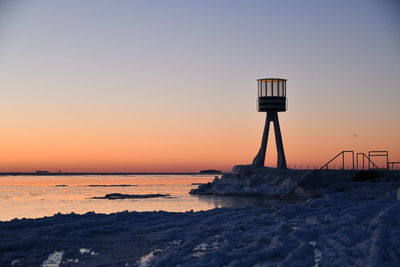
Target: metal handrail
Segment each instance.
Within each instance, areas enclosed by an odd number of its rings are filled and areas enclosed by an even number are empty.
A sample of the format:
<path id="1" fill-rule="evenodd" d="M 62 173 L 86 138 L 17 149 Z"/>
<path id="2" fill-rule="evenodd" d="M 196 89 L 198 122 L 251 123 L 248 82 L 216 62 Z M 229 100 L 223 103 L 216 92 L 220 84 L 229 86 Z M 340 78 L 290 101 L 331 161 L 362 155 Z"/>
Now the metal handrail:
<path id="1" fill-rule="evenodd" d="M 371 157 L 385 157 L 386 159 L 386 168 L 389 169 L 389 163 L 388 165 L 389 160 L 389 156 L 388 151 L 369 151 L 368 154 L 368 158 L 371 159 Z M 368 164 L 368 168 L 371 169 L 370 164 L 369 162 Z M 377 169 L 379 169 L 378 166 Z"/>
<path id="2" fill-rule="evenodd" d="M 369 151 L 367 156 L 366 154 L 361 152 L 356 154 L 356 169 L 359 170 L 361 166 L 359 164 L 359 157 L 362 156 L 362 170 L 365 170 L 365 159 L 367 159 L 368 165 L 368 170 L 376 170 L 383 169 L 378 167 L 376 163 L 370 158 L 373 157 L 385 157 L 386 159 L 386 169 L 389 170 L 394 170 L 394 166 L 396 165 L 400 165 L 400 161 L 398 162 L 389 162 L 389 155 L 388 151 Z M 354 151 L 350 150 L 344 150 L 339 153 L 330 160 L 319 169 L 324 169 L 325 167 L 327 171 L 329 168 L 329 164 L 339 157 L 342 156 L 342 168 L 344 171 L 345 167 L 345 153 L 351 153 L 352 155 L 352 169 L 355 170 L 354 153 Z"/>
<path id="3" fill-rule="evenodd" d="M 342 151 L 339 153 L 324 165 L 319 169 L 321 169 L 326 168 L 328 171 L 329 167 L 328 169 L 329 164 L 341 155 L 342 155 L 342 168 L 344 171 L 345 163 L 345 153 L 351 153 L 352 155 L 352 168 L 354 171 L 354 151 L 350 150 L 344 150 L 346 151 Z"/>
<path id="4" fill-rule="evenodd" d="M 362 163 L 362 170 L 365 170 L 365 164 L 364 159 L 366 158 L 368 161 L 368 169 L 371 169 L 370 167 L 371 163 L 373 167 L 372 169 L 373 169 L 377 168 L 375 169 L 379 169 L 379 168 L 365 153 L 361 152 L 356 154 L 356 168 L 357 170 L 361 169 L 359 167 L 359 155 L 361 155 L 363 156 L 362 161 L 363 165 Z"/>
<path id="5" fill-rule="evenodd" d="M 394 165 L 396 164 L 400 165 L 400 162 L 388 162 L 388 169 L 390 170 L 394 170 Z M 390 167 L 391 164 L 391 169 Z"/>

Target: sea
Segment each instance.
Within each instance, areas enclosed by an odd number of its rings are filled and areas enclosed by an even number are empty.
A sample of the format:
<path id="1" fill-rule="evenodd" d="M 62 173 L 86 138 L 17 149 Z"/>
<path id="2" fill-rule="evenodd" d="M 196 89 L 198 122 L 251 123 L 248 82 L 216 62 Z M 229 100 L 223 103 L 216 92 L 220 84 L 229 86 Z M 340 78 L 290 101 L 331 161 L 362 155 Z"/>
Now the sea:
<path id="1" fill-rule="evenodd" d="M 212 181 L 216 175 L 202 174 L 180 175 L 175 174 L 169 175 L 149 175 L 142 174 L 138 175 L 72 175 L 36 176 L 32 175 L 20 176 L 0 176 L 0 221 L 6 221 L 14 219 L 31 218 L 37 218 L 54 215 L 58 213 L 65 214 L 73 213 L 80 214 L 91 212 L 107 214 L 124 211 L 161 211 L 178 212 L 208 210 L 213 208 L 256 206 L 269 206 L 277 204 L 286 204 L 288 200 L 259 197 L 217 196 L 201 196 L 188 194 L 190 190 L 195 188 L 200 184 Z M 103 198 L 106 194 L 122 194 L 139 195 L 139 198 L 114 199 Z M 140 198 L 151 194 L 161 194 L 167 196 L 146 198 Z"/>

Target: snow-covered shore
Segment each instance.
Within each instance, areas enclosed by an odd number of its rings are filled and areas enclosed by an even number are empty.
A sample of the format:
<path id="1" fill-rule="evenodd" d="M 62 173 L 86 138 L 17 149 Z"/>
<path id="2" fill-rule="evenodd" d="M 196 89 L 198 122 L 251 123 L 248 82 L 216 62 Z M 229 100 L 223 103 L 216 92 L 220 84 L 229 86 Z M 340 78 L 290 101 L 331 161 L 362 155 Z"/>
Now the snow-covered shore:
<path id="1" fill-rule="evenodd" d="M 359 188 L 365 186 L 360 181 L 382 182 L 395 181 L 400 181 L 400 172 L 387 172 L 383 171 L 379 172 L 363 171 L 362 172 L 346 170 L 294 170 L 290 169 L 286 170 L 282 170 L 269 168 L 265 168 L 253 173 L 233 173 L 225 174 L 220 178 L 216 177 L 213 181 L 205 184 L 199 185 L 198 188 L 190 191 L 191 194 L 204 195 L 243 195 L 247 196 L 251 195 L 275 197 L 286 198 L 301 198 L 305 199 L 319 197 L 329 194 L 346 191 L 354 188 Z"/>
<path id="2" fill-rule="evenodd" d="M 303 182 L 296 184 L 303 189 L 293 190 L 291 182 L 286 181 L 288 192 L 306 193 L 311 195 L 318 194 L 320 198 L 311 198 L 299 204 L 276 205 L 271 207 L 225 208 L 196 212 L 175 213 L 171 212 L 121 212 L 108 215 L 91 213 L 80 215 L 73 214 L 65 215 L 59 214 L 48 218 L 14 220 L 7 222 L 0 222 L 0 266 L 142 266 L 398 266 L 400 262 L 400 201 L 396 200 L 397 191 L 400 185 L 399 181 L 363 182 L 349 182 L 344 177 L 340 178 L 348 182 L 335 187 L 331 184 L 323 181 L 316 187 L 309 183 L 315 179 L 315 173 L 306 175 L 299 174 Z M 282 194 L 287 189 L 278 187 L 284 179 L 276 179 L 276 188 L 267 191 Z M 246 190 L 257 190 L 253 180 Z M 266 192 L 261 182 L 259 192 Z M 225 184 L 224 189 L 236 187 Z M 324 190 L 314 190 L 318 187 Z"/>

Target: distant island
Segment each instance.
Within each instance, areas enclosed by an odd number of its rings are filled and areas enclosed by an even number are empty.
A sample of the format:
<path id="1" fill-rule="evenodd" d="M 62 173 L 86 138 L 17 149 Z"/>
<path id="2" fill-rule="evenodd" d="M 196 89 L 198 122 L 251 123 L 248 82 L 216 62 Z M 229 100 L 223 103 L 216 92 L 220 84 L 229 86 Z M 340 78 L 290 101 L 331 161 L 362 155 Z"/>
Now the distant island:
<path id="1" fill-rule="evenodd" d="M 204 170 L 200 170 L 200 173 L 205 174 L 220 174 L 221 172 L 220 170 L 208 169 Z"/>
<path id="2" fill-rule="evenodd" d="M 39 174 L 48 174 L 51 172 L 42 170 L 37 170 L 36 173 Z"/>

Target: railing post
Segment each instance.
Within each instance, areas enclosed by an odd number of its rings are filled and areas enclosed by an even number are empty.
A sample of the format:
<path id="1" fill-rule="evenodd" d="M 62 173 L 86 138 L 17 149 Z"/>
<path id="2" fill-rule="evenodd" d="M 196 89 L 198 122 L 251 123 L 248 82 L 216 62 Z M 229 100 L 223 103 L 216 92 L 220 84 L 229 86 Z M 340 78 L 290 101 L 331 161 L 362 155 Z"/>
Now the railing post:
<path id="1" fill-rule="evenodd" d="M 365 156 L 366 156 L 363 152 L 363 170 L 365 170 Z"/>
<path id="2" fill-rule="evenodd" d="M 342 170 L 344 170 L 345 154 L 342 150 Z"/>
<path id="3" fill-rule="evenodd" d="M 359 155 L 357 152 L 356 159 L 356 165 L 357 171 L 359 169 L 358 164 L 358 157 L 359 159 L 358 155 Z"/>
<path id="4" fill-rule="evenodd" d="M 389 169 L 388 163 L 389 161 L 388 151 L 386 151 L 386 159 L 387 165 L 387 169 Z"/>
<path id="5" fill-rule="evenodd" d="M 369 158 L 368 165 L 368 170 L 370 170 L 371 169 L 370 164 L 370 152 L 368 152 L 368 160 Z"/>

